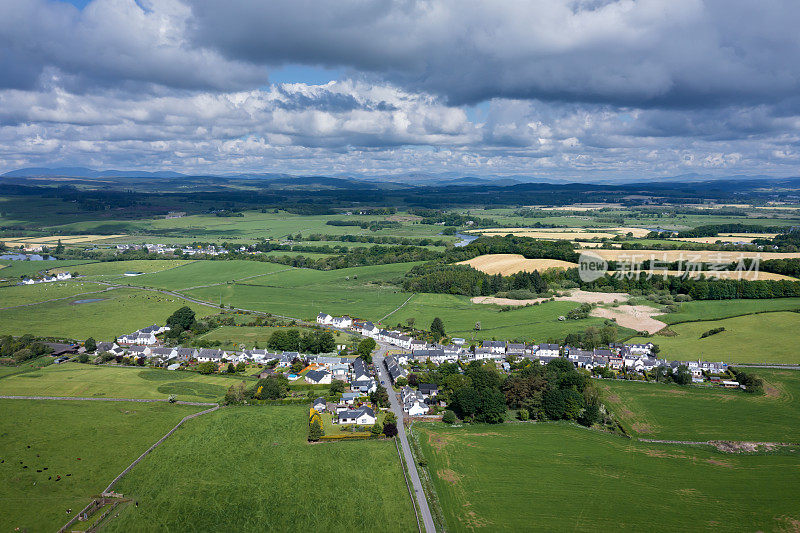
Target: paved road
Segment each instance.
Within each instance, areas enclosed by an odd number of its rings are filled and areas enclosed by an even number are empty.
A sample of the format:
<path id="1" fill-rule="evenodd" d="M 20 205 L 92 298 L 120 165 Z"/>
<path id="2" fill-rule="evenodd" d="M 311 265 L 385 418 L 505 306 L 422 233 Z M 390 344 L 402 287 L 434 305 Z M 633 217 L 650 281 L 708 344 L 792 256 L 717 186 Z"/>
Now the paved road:
<path id="1" fill-rule="evenodd" d="M 405 430 L 404 421 L 404 413 L 383 363 L 384 356 L 390 345 L 379 343 L 379 348 L 373 358 L 380 380 L 384 382 L 389 394 L 392 411 L 396 414 L 398 422 L 398 431 L 409 474 L 423 520 L 424 526 L 427 533 L 435 533 L 435 526 L 415 463 Z"/>

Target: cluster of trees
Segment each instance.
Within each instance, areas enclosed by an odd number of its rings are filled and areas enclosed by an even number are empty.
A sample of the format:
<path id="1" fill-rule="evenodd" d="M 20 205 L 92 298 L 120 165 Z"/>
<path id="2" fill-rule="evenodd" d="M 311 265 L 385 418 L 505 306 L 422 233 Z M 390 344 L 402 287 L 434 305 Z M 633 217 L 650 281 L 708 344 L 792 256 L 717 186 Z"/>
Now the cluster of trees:
<path id="1" fill-rule="evenodd" d="M 722 332 L 725 331 L 725 327 L 717 327 L 702 333 L 700 337 L 702 339 Z"/>
<path id="2" fill-rule="evenodd" d="M 298 329 L 279 329 L 272 333 L 267 342 L 267 346 L 270 350 L 289 351 L 295 351 L 314 354 L 335 352 L 336 348 L 335 338 L 331 332 L 318 330 L 306 330 L 302 335 Z"/>
<path id="3" fill-rule="evenodd" d="M 566 336 L 563 343 L 568 346 L 575 346 L 587 350 L 607 346 L 617 341 L 618 335 L 618 328 L 614 325 L 607 325 L 600 328 L 593 326 L 588 327 L 581 333 L 571 333 Z"/>
<path id="4" fill-rule="evenodd" d="M 507 276 L 486 274 L 467 265 L 442 264 L 437 262 L 417 265 L 408 272 L 403 280 L 403 289 L 409 292 L 423 292 L 453 294 L 459 294 L 471 296 L 479 296 L 492 295 L 502 292 L 525 291 L 525 296 L 534 296 L 547 292 L 549 286 L 538 271 L 528 272 L 521 272 Z"/>
<path id="5" fill-rule="evenodd" d="M 440 239 L 426 238 L 414 238 L 390 236 L 360 235 L 350 234 L 342 235 L 320 234 L 312 234 L 304 238 L 308 241 L 328 241 L 355 242 L 379 244 L 394 244 L 410 246 L 439 246 L 443 247 L 447 246 L 448 242 Z"/>
<path id="6" fill-rule="evenodd" d="M 723 233 L 778 233 L 786 229 L 782 226 L 768 226 L 756 224 L 731 223 L 725 224 L 715 224 L 698 226 L 692 229 L 678 232 L 678 237 L 684 238 L 705 237 L 713 237 Z"/>
<path id="7" fill-rule="evenodd" d="M 400 222 L 396 221 L 370 221 L 348 220 L 328 220 L 325 225 L 336 226 L 350 226 L 359 227 L 362 229 L 368 229 L 371 231 L 376 231 L 388 228 L 398 228 L 402 226 Z"/>
<path id="8" fill-rule="evenodd" d="M 411 214 L 421 217 L 421 224 L 443 224 L 446 226 L 463 226 L 470 222 L 475 226 L 488 227 L 499 225 L 496 221 L 492 219 L 460 214 L 448 211 L 444 211 L 432 209 L 415 208 L 410 210 Z"/>
<path id="9" fill-rule="evenodd" d="M 577 371 L 572 363 L 565 359 L 556 359 L 544 365 L 536 364 L 527 364 L 519 371 L 508 377 L 503 384 L 502 389 L 508 405 L 525 411 L 523 417 L 527 416 L 535 419 L 574 420 L 584 425 L 590 426 L 599 420 L 601 404 L 588 376 Z"/>
<path id="10" fill-rule="evenodd" d="M 365 363 L 370 364 L 372 361 L 372 351 L 376 348 L 377 344 L 375 340 L 371 338 L 363 338 L 359 343 L 357 348 L 357 352 L 362 359 L 363 359 Z"/>
<path id="11" fill-rule="evenodd" d="M 740 384 L 745 386 L 745 391 L 754 394 L 759 394 L 763 392 L 763 380 L 752 374 L 746 372 L 739 368 L 730 367 L 729 370 Z"/>
<path id="12" fill-rule="evenodd" d="M 776 259 L 761 261 L 759 264 L 759 269 L 763 271 L 794 277 L 800 277 L 800 259 L 792 258 L 794 259 Z M 749 266 L 749 262 L 745 264 Z"/>
<path id="13" fill-rule="evenodd" d="M 167 318 L 166 325 L 170 327 L 170 330 L 164 335 L 170 338 L 178 338 L 185 331 L 193 330 L 191 329 L 197 325 L 194 311 L 189 306 L 183 306 L 174 312 L 171 316 Z"/>
<path id="14" fill-rule="evenodd" d="M 6 359 L 9 363 L 19 364 L 23 362 L 52 352 L 51 348 L 40 341 L 30 334 L 26 334 L 16 338 L 10 335 L 6 335 L 0 336 L 0 360 Z"/>

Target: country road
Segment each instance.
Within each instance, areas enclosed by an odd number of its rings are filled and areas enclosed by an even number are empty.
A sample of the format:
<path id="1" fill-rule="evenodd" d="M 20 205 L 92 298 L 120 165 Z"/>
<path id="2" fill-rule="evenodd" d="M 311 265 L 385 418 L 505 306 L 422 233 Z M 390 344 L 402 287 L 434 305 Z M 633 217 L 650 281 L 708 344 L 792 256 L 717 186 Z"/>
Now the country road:
<path id="1" fill-rule="evenodd" d="M 405 430 L 403 409 L 398 400 L 396 392 L 393 388 L 388 374 L 383 365 L 384 356 L 390 345 L 383 343 L 379 343 L 379 348 L 373 359 L 379 378 L 385 385 L 389 394 L 391 409 L 396 414 L 398 423 L 398 433 L 411 481 L 422 518 L 427 533 L 435 533 L 435 527 L 434 523 L 411 450 Z"/>

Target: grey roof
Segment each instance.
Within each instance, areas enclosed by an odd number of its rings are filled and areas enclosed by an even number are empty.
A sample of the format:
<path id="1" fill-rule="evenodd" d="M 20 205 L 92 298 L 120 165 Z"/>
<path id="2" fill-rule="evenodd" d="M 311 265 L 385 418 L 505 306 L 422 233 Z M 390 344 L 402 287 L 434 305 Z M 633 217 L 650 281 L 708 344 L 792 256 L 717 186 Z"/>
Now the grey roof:
<path id="1" fill-rule="evenodd" d="M 318 397 L 313 401 L 313 405 L 315 405 L 321 403 L 325 404 L 326 403 L 326 399 L 323 397 Z"/>
<path id="2" fill-rule="evenodd" d="M 482 345 L 484 348 L 495 347 L 505 347 L 506 345 L 507 344 L 503 341 L 483 341 Z"/>
<path id="3" fill-rule="evenodd" d="M 438 387 L 436 384 L 426 383 L 422 383 L 424 384 L 419 384 L 418 388 L 421 392 L 428 391 L 438 391 Z"/>
<path id="4" fill-rule="evenodd" d="M 541 350 L 559 350 L 560 346 L 557 344 L 550 344 L 544 343 L 546 344 L 539 344 L 538 347 Z"/>
<path id="5" fill-rule="evenodd" d="M 221 359 L 224 355 L 224 351 L 217 349 L 212 349 L 204 348 L 199 350 L 198 354 L 198 358 Z"/>
<path id="6" fill-rule="evenodd" d="M 172 348 L 167 348 L 162 347 L 158 348 L 151 348 L 151 353 L 155 355 L 162 356 L 167 356 L 171 354 L 173 350 Z"/>
<path id="7" fill-rule="evenodd" d="M 305 374 L 307 378 L 313 381 L 319 381 L 327 375 L 330 375 L 330 373 L 326 371 L 322 370 L 311 370 Z"/>
<path id="8" fill-rule="evenodd" d="M 159 326 L 154 324 L 154 325 L 149 326 L 138 330 L 140 333 L 144 333 L 149 334 L 147 333 L 155 332 L 162 328 Z"/>
<path id="9" fill-rule="evenodd" d="M 368 414 L 370 416 L 374 418 L 375 416 L 374 411 L 368 406 L 362 406 L 356 409 L 348 409 L 344 411 L 339 414 L 339 418 L 343 418 L 352 419 L 360 417 L 364 414 Z"/>

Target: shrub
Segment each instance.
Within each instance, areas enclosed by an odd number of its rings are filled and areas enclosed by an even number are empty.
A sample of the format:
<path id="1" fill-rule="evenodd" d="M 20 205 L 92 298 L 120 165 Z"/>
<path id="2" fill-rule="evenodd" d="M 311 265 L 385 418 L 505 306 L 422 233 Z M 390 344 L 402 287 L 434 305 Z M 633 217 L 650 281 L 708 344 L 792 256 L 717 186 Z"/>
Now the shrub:
<path id="1" fill-rule="evenodd" d="M 457 420 L 455 412 L 451 410 L 446 410 L 443 415 L 442 417 L 442 421 L 447 424 L 454 424 Z"/>

